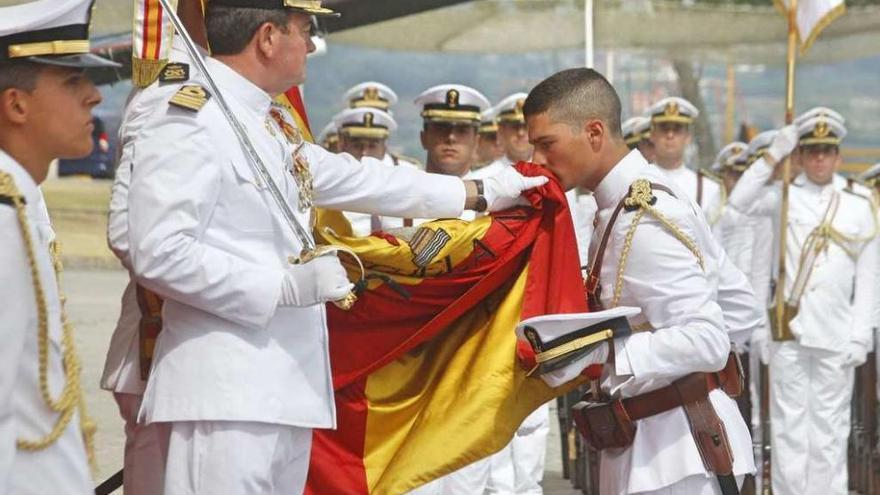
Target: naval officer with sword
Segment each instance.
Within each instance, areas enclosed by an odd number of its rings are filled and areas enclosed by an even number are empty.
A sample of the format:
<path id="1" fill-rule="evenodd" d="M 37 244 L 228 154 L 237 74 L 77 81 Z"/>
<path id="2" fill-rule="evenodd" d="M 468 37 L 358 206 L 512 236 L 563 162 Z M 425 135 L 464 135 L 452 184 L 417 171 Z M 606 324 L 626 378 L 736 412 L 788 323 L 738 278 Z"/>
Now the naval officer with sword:
<path id="1" fill-rule="evenodd" d="M 132 269 L 140 283 L 164 297 L 164 329 L 158 341 L 140 415 L 142 421 L 170 423 L 164 492 L 168 494 L 211 493 L 302 493 L 307 471 L 312 429 L 336 426 L 323 302 L 344 298 L 352 287 L 335 255 L 315 256 L 309 228 L 312 205 L 401 217 L 457 217 L 463 209 L 498 210 L 514 205 L 522 191 L 545 183 L 543 178 L 526 178 L 511 170 L 480 183 L 403 168 L 379 167 L 302 142 L 296 130 L 272 104 L 272 97 L 304 80 L 306 54 L 312 51 L 310 15 L 333 15 L 319 0 L 211 0 L 206 13 L 207 36 L 214 56 L 205 60 L 199 78 L 182 83 L 167 103 L 156 107 L 134 144 L 129 209 L 129 229 Z M 196 66 L 202 61 L 183 32 Z"/>

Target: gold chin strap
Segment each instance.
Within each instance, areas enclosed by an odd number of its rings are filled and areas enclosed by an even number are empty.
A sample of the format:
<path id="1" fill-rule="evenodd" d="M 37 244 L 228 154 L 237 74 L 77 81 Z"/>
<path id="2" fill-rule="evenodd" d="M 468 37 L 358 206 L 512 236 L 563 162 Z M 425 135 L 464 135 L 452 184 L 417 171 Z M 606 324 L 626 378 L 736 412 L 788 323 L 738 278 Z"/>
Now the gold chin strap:
<path id="1" fill-rule="evenodd" d="M 13 45 L 8 46 L 8 57 L 13 58 L 48 55 L 63 55 L 89 53 L 90 47 L 89 40 L 60 40 L 58 41 L 37 42 Z"/>
<path id="2" fill-rule="evenodd" d="M 52 396 L 49 388 L 48 371 L 49 327 L 47 305 L 37 263 L 23 196 L 18 190 L 11 175 L 0 172 L 0 194 L 11 197 L 16 212 L 23 239 L 32 277 L 38 320 L 38 378 L 40 393 L 47 407 L 54 412 L 59 413 L 59 417 L 49 433 L 36 440 L 17 439 L 17 448 L 29 451 L 43 450 L 55 443 L 65 431 L 75 413 L 79 412 L 81 429 L 91 467 L 96 470 L 93 439 L 96 428 L 95 424 L 87 415 L 79 380 L 81 367 L 74 345 L 73 328 L 68 319 L 64 307 L 65 299 L 61 297 L 62 349 L 62 360 L 65 378 L 64 388 L 57 399 Z M 62 269 L 57 245 L 54 243 L 49 247 L 57 279 Z"/>
<path id="3" fill-rule="evenodd" d="M 626 234 L 623 248 L 620 257 L 611 307 L 618 307 L 622 293 L 624 272 L 632 245 L 635 232 L 643 216 L 647 213 L 656 219 L 665 227 L 694 254 L 698 261 L 701 269 L 705 271 L 704 259 L 694 240 L 689 237 L 676 225 L 653 206 L 655 199 L 650 182 L 645 179 L 638 179 L 631 186 L 629 196 L 624 200 L 624 204 L 627 209 L 638 209 Z"/>

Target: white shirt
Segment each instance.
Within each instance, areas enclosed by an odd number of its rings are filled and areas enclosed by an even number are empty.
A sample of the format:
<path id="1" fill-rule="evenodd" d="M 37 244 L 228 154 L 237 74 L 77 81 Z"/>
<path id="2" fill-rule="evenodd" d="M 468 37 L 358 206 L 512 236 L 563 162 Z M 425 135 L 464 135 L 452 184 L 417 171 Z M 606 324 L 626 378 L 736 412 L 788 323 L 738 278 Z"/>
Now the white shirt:
<path id="1" fill-rule="evenodd" d="M 79 415 L 75 413 L 58 440 L 43 450 L 33 451 L 18 450 L 16 444 L 17 439 L 39 440 L 49 433 L 59 419 L 59 414 L 49 409 L 39 391 L 38 316 L 35 288 L 22 230 L 14 206 L 0 203 L 0 306 L 0 327 L 4 342 L 0 346 L 0 493 L 33 495 L 53 493 L 88 494 L 93 492 L 80 428 Z M 48 333 L 47 377 L 51 397 L 58 399 L 66 382 L 62 360 L 62 309 L 50 246 L 55 237 L 41 192 L 28 173 L 11 157 L 0 149 L 0 174 L 9 176 L 25 201 L 25 214 L 33 247 L 34 261 L 46 306 Z"/>
<path id="2" fill-rule="evenodd" d="M 872 342 L 871 328 L 875 325 L 876 279 L 878 256 L 878 242 L 875 233 L 873 204 L 870 198 L 842 190 L 840 176 L 827 185 L 817 185 L 802 174 L 795 178 L 789 190 L 789 208 L 786 241 L 786 268 L 785 293 L 788 300 L 799 266 L 803 247 L 808 235 L 822 222 L 834 194 L 839 194 L 840 204 L 832 223 L 833 229 L 859 242 L 845 242 L 844 246 L 856 257 L 851 257 L 838 243 L 830 242 L 827 248 L 819 253 L 799 305 L 798 315 L 790 322 L 790 328 L 801 345 L 834 351 L 844 351 L 847 342 L 855 342 L 869 349 Z M 730 197 L 730 206 L 750 214 L 780 218 L 781 204 L 781 188 L 778 184 L 770 188 L 763 187 L 772 175 L 773 169 L 762 159 L 753 164 L 743 175 Z"/>
<path id="3" fill-rule="evenodd" d="M 724 206 L 721 193 L 721 185 L 717 182 L 698 173 L 682 164 L 672 170 L 657 166 L 665 176 L 675 184 L 692 200 L 700 206 L 711 226 L 715 225 L 719 219 Z M 702 192 L 698 201 L 697 193 L 700 181 L 702 184 Z"/>
<path id="4" fill-rule="evenodd" d="M 151 115 L 134 144 L 128 220 L 132 270 L 143 285 L 166 299 L 163 311 L 164 328 L 156 345 L 153 366 L 140 413 L 145 422 L 164 421 L 213 420 L 254 421 L 303 427 L 334 427 L 335 413 L 327 341 L 325 306 L 277 307 L 289 257 L 299 255 L 303 245 L 284 222 L 261 181 L 255 176 L 238 141 L 216 102 L 209 101 L 196 113 L 168 105 Z M 301 149 L 314 177 L 314 198 L 317 206 L 404 217 L 460 215 L 465 201 L 465 189 L 460 179 L 424 173 L 404 167 L 387 168 L 371 158 L 360 162 L 307 143 Z M 308 225 L 309 212 L 298 209 L 299 190 L 291 174 L 293 148 L 269 118 L 270 96 L 219 60 L 207 59 L 207 65 L 232 110 L 244 128 L 301 225 Z"/>
<path id="5" fill-rule="evenodd" d="M 701 268 L 696 256 L 665 227 L 647 213 L 635 231 L 624 274 L 620 305 L 641 307 L 642 313 L 631 322 L 636 326 L 647 323 L 655 330 L 639 332 L 615 342 L 615 367 L 605 366 L 602 388 L 617 396 L 630 397 L 663 387 L 690 373 L 716 371 L 722 368 L 731 349 L 722 306 L 757 306 L 742 274 L 735 280 L 726 280 L 721 266 L 729 263 L 697 206 L 656 167 L 649 165 L 635 149 L 612 169 L 593 192 L 599 207 L 599 222 L 592 248 L 594 252 L 613 210 L 635 180 L 641 178 L 668 186 L 676 197 L 655 189 L 656 208 L 694 242 L 703 256 L 705 268 Z M 602 453 L 603 474 L 600 491 L 605 494 L 620 494 L 656 490 L 695 475 L 709 475 L 705 470 L 682 407 L 637 422 L 637 432 L 632 446 L 622 450 L 609 450 Z M 740 476 L 754 471 L 750 434 L 734 401 L 719 390 L 710 392 L 710 400 L 726 428 L 734 457 L 734 474 Z M 634 213 L 622 211 L 613 227 L 601 268 L 602 302 L 610 308 L 621 253 Z M 741 300 L 730 303 L 731 294 L 741 296 Z"/>
<path id="6" fill-rule="evenodd" d="M 128 194 L 131 176 L 134 142 L 152 111 L 166 108 L 168 100 L 180 85 L 162 83 L 157 80 L 146 88 L 132 90 L 127 101 L 118 133 L 117 164 L 109 207 L 107 237 L 109 246 L 125 268 L 131 270 L 128 235 Z M 131 278 L 121 297 L 120 314 L 110 342 L 100 383 L 103 389 L 115 392 L 142 395 L 146 385 L 140 374 L 140 353 L 138 329 L 141 316 L 136 294 L 136 284 Z M 170 60 L 177 62 L 186 62 L 190 60 L 180 38 L 175 35 Z M 191 78 L 197 74 L 196 66 L 190 64 Z"/>

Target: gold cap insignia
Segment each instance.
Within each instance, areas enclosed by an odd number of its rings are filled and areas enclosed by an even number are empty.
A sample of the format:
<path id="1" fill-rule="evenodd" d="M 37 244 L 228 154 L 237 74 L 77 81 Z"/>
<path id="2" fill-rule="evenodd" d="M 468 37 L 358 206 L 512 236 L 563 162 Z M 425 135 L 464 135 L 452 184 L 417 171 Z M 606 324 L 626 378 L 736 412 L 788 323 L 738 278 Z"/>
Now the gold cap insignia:
<path id="1" fill-rule="evenodd" d="M 368 87 L 364 90 L 363 97 L 364 100 L 379 100 L 379 92 L 378 88 L 370 86 L 372 87 Z"/>
<path id="2" fill-rule="evenodd" d="M 674 116 L 678 116 L 680 113 L 678 104 L 675 102 L 671 102 L 666 105 L 664 112 L 665 116 L 671 117 Z"/>
<path id="3" fill-rule="evenodd" d="M 454 89 L 447 91 L 446 100 L 448 107 L 454 107 L 458 106 L 459 102 L 459 92 Z"/>
<path id="4" fill-rule="evenodd" d="M 373 113 L 369 112 L 364 114 L 363 122 L 365 127 L 373 127 L 374 117 Z"/>
<path id="5" fill-rule="evenodd" d="M 515 109 L 516 113 L 521 114 L 523 113 L 523 108 L 525 103 L 525 99 L 521 99 L 516 102 Z"/>
<path id="6" fill-rule="evenodd" d="M 826 121 L 822 120 L 819 120 L 816 125 L 813 132 L 814 137 L 821 138 L 827 137 L 830 133 L 830 127 Z"/>

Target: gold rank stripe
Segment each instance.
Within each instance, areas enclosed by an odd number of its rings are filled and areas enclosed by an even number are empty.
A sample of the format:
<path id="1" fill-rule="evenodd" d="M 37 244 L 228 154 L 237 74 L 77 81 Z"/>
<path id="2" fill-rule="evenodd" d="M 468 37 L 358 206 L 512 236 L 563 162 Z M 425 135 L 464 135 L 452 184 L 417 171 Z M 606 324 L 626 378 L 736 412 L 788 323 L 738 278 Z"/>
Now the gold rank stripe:
<path id="1" fill-rule="evenodd" d="M 389 130 L 386 128 L 377 128 L 355 127 L 341 127 L 338 133 L 352 137 L 375 138 L 387 138 L 389 135 Z"/>
<path id="2" fill-rule="evenodd" d="M 424 110 L 421 114 L 422 117 L 426 119 L 447 120 L 454 120 L 458 121 L 465 120 L 470 120 L 478 122 L 480 121 L 480 115 L 478 112 L 458 110 L 429 109 L 431 110 Z"/>
<path id="3" fill-rule="evenodd" d="M 199 111 L 204 105 L 210 97 L 207 91 L 199 85 L 185 85 L 179 89 L 171 99 L 169 103 L 178 107 L 193 111 Z"/>
<path id="4" fill-rule="evenodd" d="M 579 338 L 544 352 L 536 354 L 535 358 L 537 363 L 543 363 L 559 357 L 574 351 L 603 341 L 612 339 L 614 334 L 613 330 L 609 329 L 605 329 L 596 333 Z"/>
<path id="5" fill-rule="evenodd" d="M 669 116 L 664 114 L 660 114 L 652 117 L 652 123 L 658 123 L 669 122 L 689 124 L 693 123 L 693 118 L 680 115 Z"/>
<path id="6" fill-rule="evenodd" d="M 360 99 L 352 101 L 351 108 L 375 108 L 383 110 L 387 110 L 389 107 L 389 102 L 385 100 L 377 99 Z"/>
<path id="7" fill-rule="evenodd" d="M 811 145 L 822 144 L 839 145 L 841 141 L 841 138 L 835 137 L 825 137 L 821 138 L 804 138 L 799 141 L 799 145 Z"/>
<path id="8" fill-rule="evenodd" d="M 87 40 L 64 40 L 39 42 L 11 45 L 8 48 L 8 57 L 13 58 L 48 55 L 54 55 L 77 54 L 88 53 L 90 49 L 90 42 Z"/>

